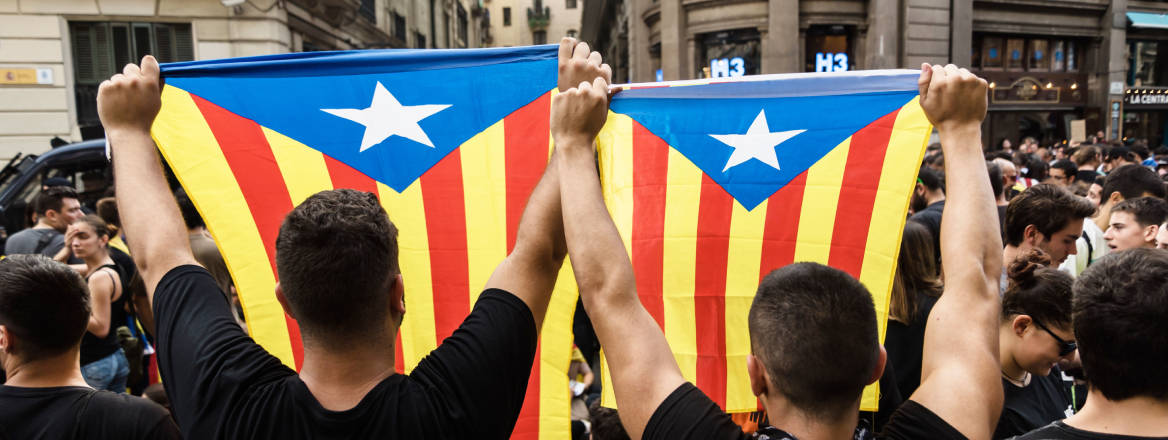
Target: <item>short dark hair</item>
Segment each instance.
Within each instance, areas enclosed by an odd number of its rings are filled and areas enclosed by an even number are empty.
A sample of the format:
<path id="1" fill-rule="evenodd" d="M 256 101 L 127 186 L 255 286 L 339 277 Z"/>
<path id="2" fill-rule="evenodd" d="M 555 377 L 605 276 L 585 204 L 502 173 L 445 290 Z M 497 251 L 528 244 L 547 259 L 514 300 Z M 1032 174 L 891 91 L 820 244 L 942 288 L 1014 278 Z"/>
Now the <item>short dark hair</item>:
<path id="1" fill-rule="evenodd" d="M 1025 177 L 1041 181 L 1045 180 L 1049 175 L 1049 165 L 1043 160 L 1034 155 L 1027 155 L 1025 164 L 1027 168 L 1026 170 Z"/>
<path id="2" fill-rule="evenodd" d="M 59 186 L 55 186 L 44 190 L 39 193 L 34 201 L 34 208 L 37 215 L 44 216 L 50 209 L 59 212 L 63 209 L 65 199 L 78 199 L 77 192 L 72 188 Z"/>
<path id="3" fill-rule="evenodd" d="M 773 386 L 796 407 L 810 417 L 822 420 L 836 418 L 843 414 L 856 411 L 855 404 L 876 367 L 880 355 L 874 304 L 871 294 L 859 281 L 843 271 L 820 264 L 806 262 L 793 264 L 770 272 L 760 284 L 749 313 L 749 328 L 752 350 L 768 371 Z"/>
<path id="4" fill-rule="evenodd" d="M 1112 208 L 1112 213 L 1119 212 L 1126 212 L 1131 214 L 1140 225 L 1144 227 L 1152 225 L 1158 225 L 1163 224 L 1168 217 L 1168 202 L 1156 197 L 1139 197 L 1137 198 L 1124 200 Z"/>
<path id="5" fill-rule="evenodd" d="M 1122 159 L 1133 162 L 1136 161 L 1136 156 L 1130 149 L 1121 145 L 1119 146 L 1114 146 L 1106 151 L 1105 160 L 1109 162 L 1116 159 Z"/>
<path id="6" fill-rule="evenodd" d="M 1056 161 L 1051 165 L 1051 169 L 1060 169 L 1064 171 L 1065 176 L 1072 178 L 1076 176 L 1078 169 L 1074 162 L 1066 159 L 1061 159 Z"/>
<path id="7" fill-rule="evenodd" d="M 1038 248 L 1021 255 L 1006 268 L 1009 281 L 1007 289 L 1003 294 L 1001 316 L 1003 320 L 1016 315 L 1027 315 L 1049 325 L 1067 327 L 1071 324 L 1072 292 L 1073 279 L 1068 274 L 1051 267 L 1051 258 Z"/>
<path id="8" fill-rule="evenodd" d="M 1002 195 L 1005 188 L 1002 174 L 1001 167 L 992 160 L 987 160 L 986 163 L 988 174 L 990 180 L 991 188 L 995 197 L 996 198 Z"/>
<path id="9" fill-rule="evenodd" d="M 25 360 L 37 360 L 63 353 L 79 344 L 87 326 L 91 310 L 87 286 L 78 273 L 67 266 L 40 255 L 12 255 L 0 261 L 0 322 L 4 326 L 21 341 L 15 348 Z"/>
<path id="10" fill-rule="evenodd" d="M 1164 373 L 1168 366 L 1168 316 L 1168 266 L 1168 252 L 1155 249 L 1133 249 L 1109 254 L 1087 268 L 1074 283 L 1073 324 L 1084 369 L 1092 387 L 1098 389 L 1108 400 L 1121 400 L 1144 395 L 1159 400 L 1168 399 L 1168 377 Z"/>
<path id="11" fill-rule="evenodd" d="M 1095 212 L 1095 208 L 1087 199 L 1077 196 L 1058 186 L 1049 184 L 1038 184 L 1028 189 L 1012 199 L 1007 207 L 1005 224 L 1006 244 L 1016 246 L 1023 241 L 1025 228 L 1029 225 L 1035 225 L 1038 230 L 1048 238 L 1074 220 L 1089 217 Z"/>
<path id="12" fill-rule="evenodd" d="M 629 440 L 630 438 L 621 421 L 617 410 L 604 407 L 600 405 L 600 398 L 591 403 L 588 408 L 591 422 L 591 438 L 594 440 Z"/>
<path id="13" fill-rule="evenodd" d="M 107 224 L 120 228 L 121 225 L 119 213 L 115 197 L 105 197 L 98 200 L 95 205 L 96 214 L 102 218 Z"/>
<path id="14" fill-rule="evenodd" d="M 944 191 L 943 180 L 939 172 L 927 166 L 919 168 L 918 179 L 921 184 L 931 191 L 941 190 Z"/>
<path id="15" fill-rule="evenodd" d="M 1112 170 L 1107 176 L 1102 185 L 1101 200 L 1105 203 L 1114 192 L 1119 192 L 1124 199 L 1129 199 L 1141 197 L 1147 194 L 1157 197 L 1163 198 L 1165 194 L 1164 183 L 1155 172 L 1140 165 L 1130 164 Z"/>
<path id="16" fill-rule="evenodd" d="M 282 290 L 305 335 L 322 339 L 331 344 L 364 343 L 358 338 L 383 325 L 389 316 L 389 289 L 393 287 L 394 277 L 400 271 L 398 263 L 397 230 L 374 194 L 347 189 L 321 191 L 308 198 L 286 216 L 279 230 L 275 246 L 278 273 Z"/>
<path id="17" fill-rule="evenodd" d="M 175 192 L 175 199 L 187 228 L 191 229 L 199 227 L 204 227 L 205 223 L 194 204 L 184 189 L 180 187 Z"/>

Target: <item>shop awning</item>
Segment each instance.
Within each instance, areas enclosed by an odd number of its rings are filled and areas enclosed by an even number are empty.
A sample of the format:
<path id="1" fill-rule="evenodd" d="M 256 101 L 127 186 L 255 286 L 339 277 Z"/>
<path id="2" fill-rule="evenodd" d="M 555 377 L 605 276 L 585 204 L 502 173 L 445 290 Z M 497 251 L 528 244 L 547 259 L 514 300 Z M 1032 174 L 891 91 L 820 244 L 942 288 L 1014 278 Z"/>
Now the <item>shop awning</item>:
<path id="1" fill-rule="evenodd" d="M 1158 13 L 1136 12 L 1127 12 L 1127 18 L 1132 22 L 1132 27 L 1141 28 L 1164 29 L 1168 29 L 1168 15 Z"/>

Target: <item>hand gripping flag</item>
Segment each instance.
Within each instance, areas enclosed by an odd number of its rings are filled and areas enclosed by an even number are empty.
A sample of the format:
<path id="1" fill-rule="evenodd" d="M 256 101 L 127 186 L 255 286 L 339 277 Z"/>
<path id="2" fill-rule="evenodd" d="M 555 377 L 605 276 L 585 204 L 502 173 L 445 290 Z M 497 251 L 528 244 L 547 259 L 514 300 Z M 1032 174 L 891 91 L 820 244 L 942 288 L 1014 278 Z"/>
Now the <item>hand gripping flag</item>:
<path id="1" fill-rule="evenodd" d="M 745 358 L 750 352 L 747 316 L 759 280 L 772 270 L 794 262 L 813 261 L 839 268 L 860 280 L 874 296 L 883 341 L 890 292 L 908 203 L 931 127 L 919 106 L 916 71 L 872 71 L 836 74 L 796 74 L 753 77 L 734 82 L 697 81 L 633 85 L 614 97 L 607 123 L 598 139 L 605 199 L 633 262 L 639 299 L 664 331 L 683 374 L 728 412 L 754 412 L 759 406 L 749 387 Z M 876 387 L 867 388 L 861 407 L 876 410 Z M 611 390 L 605 389 L 605 404 L 613 404 Z"/>
<path id="2" fill-rule="evenodd" d="M 456 329 L 467 315 L 491 273 L 514 245 L 519 220 L 527 199 L 544 170 L 550 150 L 548 119 L 551 94 L 556 85 L 556 46 L 521 48 L 429 51 L 397 50 L 289 54 L 163 65 L 163 107 L 152 130 L 159 147 L 205 219 L 233 275 L 253 339 L 289 366 L 300 368 L 304 356 L 297 324 L 283 313 L 275 297 L 275 239 L 284 215 L 307 197 L 322 190 L 348 188 L 375 193 L 399 230 L 400 263 L 409 307 L 397 339 L 397 370 L 406 373 Z M 569 265 L 565 264 L 547 314 L 521 414 L 514 430 L 514 438 L 570 438 L 567 368 L 572 344 L 571 323 L 577 296 Z"/>

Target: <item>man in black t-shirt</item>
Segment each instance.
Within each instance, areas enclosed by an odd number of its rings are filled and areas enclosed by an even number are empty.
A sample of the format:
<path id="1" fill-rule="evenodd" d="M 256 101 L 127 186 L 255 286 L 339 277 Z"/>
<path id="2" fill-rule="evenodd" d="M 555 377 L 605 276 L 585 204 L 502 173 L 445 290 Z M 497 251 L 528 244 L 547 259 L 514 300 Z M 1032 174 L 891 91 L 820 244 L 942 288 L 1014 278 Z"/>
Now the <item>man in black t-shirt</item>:
<path id="1" fill-rule="evenodd" d="M 1168 377 L 1164 374 L 1168 369 L 1168 285 L 1168 252 L 1155 249 L 1133 249 L 1105 256 L 1083 272 L 1073 286 L 1074 300 L 1072 310 L 1074 332 L 1084 372 L 1090 381 L 1087 403 L 1077 414 L 1016 438 L 1023 440 L 1050 440 L 1168 438 Z"/>
<path id="2" fill-rule="evenodd" d="M 909 219 L 924 225 L 929 231 L 933 239 L 935 258 L 939 268 L 941 259 L 940 246 L 940 227 L 945 204 L 945 191 L 940 173 L 928 167 L 921 167 L 919 172 L 916 186 L 909 205 L 915 213 Z"/>
<path id="3" fill-rule="evenodd" d="M 0 439 L 179 439 L 178 429 L 165 409 L 144 399 L 91 389 L 82 377 L 79 360 L 81 340 L 90 317 L 89 294 L 83 279 L 72 269 L 42 256 L 19 255 L 0 260 L 0 318 L 0 363 L 9 375 L 7 383 L 0 386 Z"/>
<path id="4" fill-rule="evenodd" d="M 926 331 L 921 385 L 893 416 L 880 435 L 886 438 L 989 438 L 1003 404 L 997 357 L 999 301 L 997 283 L 1001 266 L 1001 243 L 980 142 L 980 125 L 985 116 L 987 83 L 961 68 L 924 65 L 920 81 L 921 106 L 940 134 L 945 156 L 948 199 L 941 243 L 947 287 L 933 310 Z M 660 328 L 638 300 L 632 266 L 621 238 L 604 205 L 592 144 L 606 117 L 605 80 L 561 93 L 552 106 L 552 132 L 558 149 L 565 235 L 581 296 L 605 353 L 622 422 L 632 439 L 740 439 L 747 436 L 713 401 L 684 379 Z M 842 271 L 813 263 L 800 263 L 776 270 L 762 280 L 749 314 L 752 354 L 746 359 L 752 390 L 766 408 L 772 426 L 762 433 L 771 438 L 852 438 L 866 434 L 856 430 L 862 389 L 880 377 L 887 356 L 878 341 L 874 302 L 864 286 Z"/>
<path id="5" fill-rule="evenodd" d="M 298 375 L 258 345 L 233 321 L 227 301 L 213 277 L 194 260 L 183 220 L 163 176 L 149 129 L 159 109 L 159 66 L 151 56 L 100 86 L 98 109 L 113 151 L 120 214 L 155 312 L 160 370 L 174 415 L 187 438 L 508 438 L 524 400 L 540 327 L 565 253 L 555 156 L 531 195 L 520 222 L 513 251 L 496 269 L 464 323 L 407 376 L 394 372 L 395 337 L 405 312 L 403 274 L 399 273 L 396 230 L 374 194 L 345 190 L 323 191 L 308 198 L 285 217 L 274 246 L 279 282 L 274 293 L 286 312 L 298 321 L 304 345 L 304 364 Z M 560 86 L 612 73 L 586 45 L 565 38 L 560 47 Z"/>

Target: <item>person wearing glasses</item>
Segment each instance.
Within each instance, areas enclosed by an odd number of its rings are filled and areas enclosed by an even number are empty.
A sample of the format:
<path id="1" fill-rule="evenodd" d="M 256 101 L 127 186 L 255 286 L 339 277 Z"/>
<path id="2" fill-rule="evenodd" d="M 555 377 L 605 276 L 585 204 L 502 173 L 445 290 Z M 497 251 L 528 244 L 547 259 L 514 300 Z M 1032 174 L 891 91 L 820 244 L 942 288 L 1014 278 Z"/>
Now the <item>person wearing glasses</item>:
<path id="1" fill-rule="evenodd" d="M 1052 265 L 1051 257 L 1039 249 L 1033 249 L 1021 255 L 1008 266 L 1009 285 L 1002 299 L 1001 321 L 999 335 L 999 359 L 1005 396 L 1003 410 L 994 434 L 995 439 L 1007 438 L 1027 432 L 1072 415 L 1074 401 L 1069 383 L 1065 382 L 1057 365 L 1059 361 L 1073 357 L 1077 348 L 1072 328 L 1072 278 Z"/>

